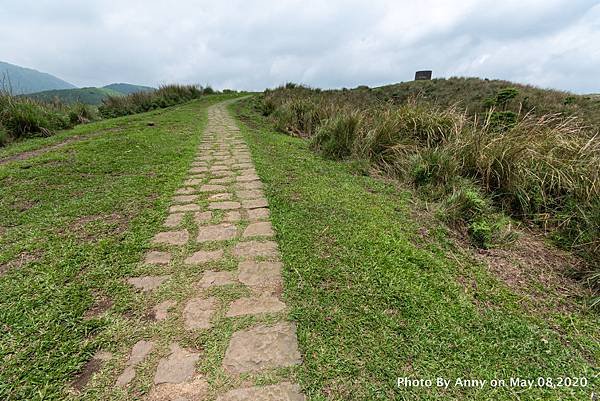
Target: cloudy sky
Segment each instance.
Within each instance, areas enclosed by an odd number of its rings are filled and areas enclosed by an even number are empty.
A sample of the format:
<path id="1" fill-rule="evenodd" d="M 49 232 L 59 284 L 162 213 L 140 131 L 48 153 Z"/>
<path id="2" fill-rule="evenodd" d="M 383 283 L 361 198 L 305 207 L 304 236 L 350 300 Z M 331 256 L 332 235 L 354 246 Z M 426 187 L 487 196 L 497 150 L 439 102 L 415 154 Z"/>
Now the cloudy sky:
<path id="1" fill-rule="evenodd" d="M 318 0 L 227 1 L 181 0 L 0 0 L 0 60 L 48 72 L 79 86 L 94 86 L 120 82 L 154 85 L 173 82 L 207 84 L 218 88 L 261 89 L 292 81 L 322 87 L 352 87 L 360 84 L 375 85 L 411 80 L 418 69 L 432 69 L 436 77 L 473 76 L 505 79 L 582 93 L 600 92 L 600 0 Z"/>

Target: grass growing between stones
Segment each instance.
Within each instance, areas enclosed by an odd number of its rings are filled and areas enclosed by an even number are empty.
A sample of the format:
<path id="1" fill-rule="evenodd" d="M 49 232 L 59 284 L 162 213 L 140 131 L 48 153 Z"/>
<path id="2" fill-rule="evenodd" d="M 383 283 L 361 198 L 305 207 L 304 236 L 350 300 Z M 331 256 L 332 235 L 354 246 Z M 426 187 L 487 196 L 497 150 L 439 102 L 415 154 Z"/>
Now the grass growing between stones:
<path id="1" fill-rule="evenodd" d="M 285 301 L 292 310 L 292 317 L 297 323 L 303 365 L 298 368 L 298 379 L 309 400 L 471 399 L 489 400 L 589 399 L 591 393 L 598 390 L 598 363 L 600 356 L 599 319 L 597 314 L 581 309 L 539 311 L 533 301 L 516 294 L 450 241 L 441 225 L 435 226 L 425 240 L 418 233 L 423 224 L 412 212 L 418 205 L 409 192 L 360 174 L 354 164 L 324 160 L 311 152 L 307 141 L 276 133 L 245 101 L 232 107 L 244 123 L 240 125 L 252 152 L 256 168 L 264 184 L 284 264 Z M 586 377 L 587 387 L 544 387 L 522 388 L 508 386 L 510 377 L 529 379 L 571 377 Z M 397 377 L 420 379 L 446 378 L 452 382 L 448 389 L 432 387 L 406 388 L 397 386 Z M 483 389 L 454 386 L 457 378 L 488 380 Z M 488 382 L 493 379 L 505 379 L 507 387 L 492 388 Z"/>
<path id="2" fill-rule="evenodd" d="M 0 361 L 0 400 L 26 400 L 79 398 L 76 393 L 69 394 L 69 384 L 77 373 L 98 349 L 126 355 L 140 330 L 144 330 L 144 309 L 148 300 L 125 283 L 124 278 L 137 273 L 148 242 L 162 224 L 172 195 L 186 175 L 206 120 L 205 107 L 228 96 L 215 96 L 164 110 L 87 125 L 52 137 L 15 145 L 2 151 L 0 157 L 48 145 L 70 136 L 110 128 L 119 130 L 68 145 L 30 159 L 0 165 Z M 118 372 L 118 358 L 113 358 L 106 369 Z M 97 378 L 111 388 L 106 375 Z M 89 314 L 95 304 L 99 304 L 96 313 Z M 147 120 L 154 121 L 154 126 L 147 126 Z M 132 326 L 130 318 L 141 324 Z M 150 363 L 145 360 L 140 369 Z"/>

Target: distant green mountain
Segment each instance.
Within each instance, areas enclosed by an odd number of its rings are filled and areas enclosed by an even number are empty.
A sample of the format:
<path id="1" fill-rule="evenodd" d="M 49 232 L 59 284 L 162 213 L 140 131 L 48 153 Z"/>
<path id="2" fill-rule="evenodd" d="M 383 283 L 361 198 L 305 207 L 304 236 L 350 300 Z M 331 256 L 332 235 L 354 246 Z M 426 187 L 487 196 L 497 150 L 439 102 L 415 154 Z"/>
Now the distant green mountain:
<path id="1" fill-rule="evenodd" d="M 28 68 L 26 68 L 4 62 L 0 62 L 0 89 L 9 90 L 15 95 L 33 93 L 43 91 L 59 89 L 67 89 L 76 88 L 76 86 L 71 84 L 52 75 Z"/>
<path id="2" fill-rule="evenodd" d="M 155 88 L 146 86 L 136 85 L 125 83 L 114 83 L 106 86 L 102 88 L 109 89 L 116 91 L 126 95 L 133 93 L 153 91 L 157 89 Z"/>
<path id="3" fill-rule="evenodd" d="M 52 102 L 56 100 L 66 104 L 70 104 L 78 102 L 94 105 L 98 105 L 102 104 L 102 100 L 109 96 L 124 96 L 124 94 L 111 89 L 103 88 L 87 87 L 89 88 L 83 88 L 59 90 L 52 90 L 24 95 L 33 99 L 44 102 Z"/>

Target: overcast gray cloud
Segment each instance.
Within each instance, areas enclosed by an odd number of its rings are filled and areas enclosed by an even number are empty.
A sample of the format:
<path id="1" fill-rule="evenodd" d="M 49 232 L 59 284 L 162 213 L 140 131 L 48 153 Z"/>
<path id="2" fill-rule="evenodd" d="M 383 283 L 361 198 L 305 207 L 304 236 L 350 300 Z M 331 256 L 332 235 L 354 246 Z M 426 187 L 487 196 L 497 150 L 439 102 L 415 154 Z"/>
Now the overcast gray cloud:
<path id="1" fill-rule="evenodd" d="M 352 87 L 360 84 L 375 85 L 411 80 L 416 69 L 433 69 L 435 76 L 475 76 L 506 79 L 583 93 L 600 91 L 600 3 L 596 0 L 453 0 L 378 0 L 280 1 L 128 0 L 0 0 L 0 60 L 49 72 L 79 86 L 103 85 L 114 81 L 153 85 L 172 82 L 210 84 L 218 88 L 261 89 L 292 81 L 323 87 Z"/>

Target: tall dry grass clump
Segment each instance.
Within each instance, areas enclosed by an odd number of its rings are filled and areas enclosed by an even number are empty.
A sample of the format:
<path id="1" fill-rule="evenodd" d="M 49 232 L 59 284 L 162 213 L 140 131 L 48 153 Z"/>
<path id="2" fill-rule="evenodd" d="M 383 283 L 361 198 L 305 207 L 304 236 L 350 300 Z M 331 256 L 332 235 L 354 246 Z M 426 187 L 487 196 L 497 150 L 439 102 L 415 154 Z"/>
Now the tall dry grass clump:
<path id="1" fill-rule="evenodd" d="M 139 92 L 133 93 L 126 96 L 110 96 L 104 100 L 99 109 L 100 114 L 106 118 L 116 117 L 144 112 L 156 109 L 169 107 L 175 105 L 199 98 L 204 94 L 209 94 L 214 92 L 211 87 L 204 88 L 194 85 L 181 85 L 174 84 L 170 85 L 163 85 L 157 91 Z"/>
<path id="2" fill-rule="evenodd" d="M 24 97 L 16 97 L 11 95 L 9 91 L 0 90 L 0 147 L 14 141 L 32 137 L 49 136 L 58 130 L 70 128 L 75 125 L 91 121 L 96 118 L 95 110 L 90 106 L 81 104 L 65 105 L 58 102 L 54 103 L 43 103 Z"/>

